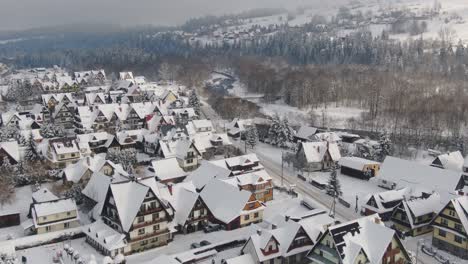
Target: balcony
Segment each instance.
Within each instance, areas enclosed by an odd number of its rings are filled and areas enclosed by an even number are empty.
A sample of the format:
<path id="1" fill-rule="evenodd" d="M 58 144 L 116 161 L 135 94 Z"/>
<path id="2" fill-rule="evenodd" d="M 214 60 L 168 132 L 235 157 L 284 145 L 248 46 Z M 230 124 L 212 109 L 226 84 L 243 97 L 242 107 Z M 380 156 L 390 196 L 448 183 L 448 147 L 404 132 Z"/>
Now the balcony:
<path id="1" fill-rule="evenodd" d="M 157 207 L 155 208 L 148 208 L 144 210 L 140 210 L 137 214 L 137 216 L 141 216 L 151 214 L 162 211 L 163 209 L 161 207 Z"/>
<path id="2" fill-rule="evenodd" d="M 133 224 L 133 229 L 138 229 L 146 226 L 155 224 L 160 223 L 166 221 L 166 219 L 164 218 L 157 218 L 157 219 L 150 221 L 146 221 L 139 223 Z"/>
<path id="3" fill-rule="evenodd" d="M 159 236 L 165 234 L 169 234 L 169 230 L 167 229 L 165 229 L 160 231 L 144 234 L 129 240 L 130 244 L 131 243 L 143 240 L 145 239 L 154 237 Z"/>

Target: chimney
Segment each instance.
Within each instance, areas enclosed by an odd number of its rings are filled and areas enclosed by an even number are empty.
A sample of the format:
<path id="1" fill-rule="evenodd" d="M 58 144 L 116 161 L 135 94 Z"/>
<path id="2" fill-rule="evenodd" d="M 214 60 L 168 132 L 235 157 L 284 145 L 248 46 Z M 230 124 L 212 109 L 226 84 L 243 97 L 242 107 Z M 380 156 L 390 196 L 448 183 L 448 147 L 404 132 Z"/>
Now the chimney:
<path id="1" fill-rule="evenodd" d="M 173 188 L 172 184 L 168 184 L 167 186 L 170 194 L 172 197 L 173 193 Z"/>
<path id="2" fill-rule="evenodd" d="M 260 237 L 262 235 L 262 231 L 263 230 L 259 229 L 258 228 L 257 233 Z"/>
<path id="3" fill-rule="evenodd" d="M 86 156 L 86 162 L 88 166 L 90 166 L 91 158 L 89 155 L 87 158 Z"/>
<path id="4" fill-rule="evenodd" d="M 290 218 L 291 217 L 286 215 L 285 217 L 285 221 L 288 222 Z"/>

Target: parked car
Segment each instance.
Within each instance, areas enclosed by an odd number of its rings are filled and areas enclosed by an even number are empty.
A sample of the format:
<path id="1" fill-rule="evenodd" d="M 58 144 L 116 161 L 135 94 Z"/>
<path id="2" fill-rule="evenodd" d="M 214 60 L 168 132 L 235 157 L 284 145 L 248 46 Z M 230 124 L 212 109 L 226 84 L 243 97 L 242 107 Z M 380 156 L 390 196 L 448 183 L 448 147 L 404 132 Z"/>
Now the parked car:
<path id="1" fill-rule="evenodd" d="M 222 228 L 222 226 L 218 224 L 209 224 L 205 226 L 204 225 L 203 229 L 205 233 L 209 233 L 221 230 Z"/>
<path id="2" fill-rule="evenodd" d="M 199 246 L 206 246 L 211 244 L 212 243 L 206 240 L 202 240 L 199 244 L 201 245 Z"/>
<path id="3" fill-rule="evenodd" d="M 202 246 L 198 243 L 192 243 L 190 246 L 191 250 L 192 249 L 200 248 Z"/>

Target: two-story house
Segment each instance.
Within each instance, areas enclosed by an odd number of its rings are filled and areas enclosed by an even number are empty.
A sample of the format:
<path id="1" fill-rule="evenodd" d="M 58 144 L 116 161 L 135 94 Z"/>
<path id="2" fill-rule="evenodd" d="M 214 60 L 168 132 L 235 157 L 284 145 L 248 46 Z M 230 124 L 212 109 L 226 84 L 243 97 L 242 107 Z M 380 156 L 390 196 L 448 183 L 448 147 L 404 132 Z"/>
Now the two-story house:
<path id="1" fill-rule="evenodd" d="M 160 141 L 158 152 L 161 157 L 166 158 L 171 158 L 175 157 L 179 163 L 179 166 L 184 170 L 188 171 L 196 169 L 199 165 L 202 157 L 200 152 L 192 141 L 188 140 L 177 140 L 175 141 L 165 141 L 167 142 Z"/>
<path id="2" fill-rule="evenodd" d="M 234 176 L 227 179 L 223 180 L 224 181 L 238 187 L 243 190 L 249 191 L 254 195 L 256 199 L 262 202 L 265 202 L 273 200 L 273 184 L 271 176 L 264 170 L 258 170 L 260 171 L 251 172 L 244 174 Z"/>
<path id="3" fill-rule="evenodd" d="M 81 154 L 77 143 L 75 138 L 58 138 L 49 140 L 48 145 L 47 154 L 46 156 L 48 160 L 52 167 L 63 168 L 67 165 L 77 162 L 81 158 Z"/>
<path id="4" fill-rule="evenodd" d="M 40 234 L 57 231 L 80 226 L 79 218 L 77 209 L 75 201 L 72 199 L 57 199 L 53 200 L 45 201 L 33 203 L 31 211 L 32 221 L 32 225 L 29 230 L 36 234 Z"/>
<path id="5" fill-rule="evenodd" d="M 442 206 L 439 194 L 435 193 L 427 197 L 423 197 L 403 200 L 395 210 L 391 218 L 395 228 L 406 235 L 415 236 L 427 233 L 432 232 L 431 222 Z"/>
<path id="6" fill-rule="evenodd" d="M 121 253 L 126 255 L 165 245 L 172 240 L 172 230 L 169 224 L 172 220 L 174 216 L 174 210 L 169 202 L 161 199 L 154 178 L 149 178 L 140 180 L 133 179 L 110 184 L 104 203 L 101 214 L 102 222 L 113 229 L 109 234 L 109 242 L 114 237 L 123 234 L 125 238 L 121 242 L 121 247 L 115 249 L 113 253 Z M 96 228 L 90 228 L 86 233 L 88 242 L 92 245 L 101 250 L 106 247 L 106 239 L 102 240 L 94 239 L 99 236 L 100 231 Z"/>
<path id="7" fill-rule="evenodd" d="M 468 259 L 468 196 L 463 196 L 452 200 L 444 206 L 432 222 L 433 232 L 432 245 L 439 249 L 449 252 L 454 255 L 463 259 Z"/>
<path id="8" fill-rule="evenodd" d="M 307 171 L 319 171 L 329 169 L 337 165 L 341 157 L 340 150 L 337 143 L 333 143 L 322 141 L 318 142 L 301 142 L 297 151 L 296 156 L 298 161 L 298 165 L 303 169 Z"/>
<path id="9" fill-rule="evenodd" d="M 256 154 L 245 154 L 247 155 L 238 156 L 220 160 L 210 161 L 210 163 L 214 164 L 221 167 L 231 171 L 235 175 L 244 174 L 249 172 L 258 171 L 264 169 L 259 160 Z"/>
<path id="10" fill-rule="evenodd" d="M 322 235 L 307 256 L 310 259 L 309 263 L 334 263 L 338 264 L 377 263 L 391 264 L 396 263 L 402 264 L 410 262 L 410 258 L 406 250 L 394 230 L 386 227 L 383 223 L 378 215 L 369 216 L 329 227 L 327 231 Z"/>
<path id="11" fill-rule="evenodd" d="M 392 190 L 376 193 L 370 194 L 365 197 L 365 202 L 361 208 L 361 213 L 367 216 L 372 215 L 377 213 L 381 217 L 383 221 L 388 221 L 391 217 L 393 213 L 395 208 L 402 202 L 405 197 L 410 198 L 410 191 L 407 187 L 399 190 Z"/>

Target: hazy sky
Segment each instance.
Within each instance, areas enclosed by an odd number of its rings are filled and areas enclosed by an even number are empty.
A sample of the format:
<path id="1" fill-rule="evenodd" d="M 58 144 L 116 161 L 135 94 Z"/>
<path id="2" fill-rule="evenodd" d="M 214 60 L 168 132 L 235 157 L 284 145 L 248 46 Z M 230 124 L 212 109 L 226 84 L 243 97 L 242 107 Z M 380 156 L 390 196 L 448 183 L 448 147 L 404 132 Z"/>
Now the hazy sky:
<path id="1" fill-rule="evenodd" d="M 344 0 L 221 0 L 97 0 L 0 0 L 0 30 L 13 30 L 44 26 L 83 23 L 110 23 L 124 25 L 158 24 L 169 25 L 183 23 L 187 18 L 210 14 L 218 14 L 233 13 L 248 9 L 260 7 L 278 7 L 293 8 L 299 5 L 321 5 L 346 1 Z"/>

